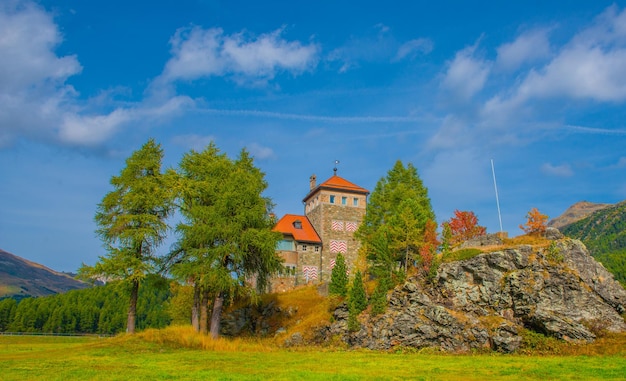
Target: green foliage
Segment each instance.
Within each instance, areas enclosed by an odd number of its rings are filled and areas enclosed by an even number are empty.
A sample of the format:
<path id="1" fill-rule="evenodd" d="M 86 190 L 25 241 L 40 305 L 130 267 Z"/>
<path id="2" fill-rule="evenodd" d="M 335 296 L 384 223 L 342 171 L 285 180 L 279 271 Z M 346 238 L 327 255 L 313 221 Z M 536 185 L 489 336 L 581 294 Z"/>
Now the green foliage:
<path id="1" fill-rule="evenodd" d="M 608 271 L 614 274 L 615 278 L 626 286 L 626 201 L 613 206 L 597 211 L 588 217 L 576 222 L 561 229 L 563 234 L 569 237 L 581 240 L 589 250 L 592 256 L 602 263 Z"/>
<path id="2" fill-rule="evenodd" d="M 172 197 L 167 179 L 161 172 L 161 162 L 164 154 L 161 146 L 151 139 L 126 160 L 126 166 L 118 176 L 113 176 L 110 182 L 114 190 L 106 194 L 97 209 L 95 220 L 98 227 L 97 232 L 108 252 L 106 256 L 100 258 L 94 267 L 84 266 L 78 271 L 82 277 L 100 277 L 127 282 L 131 287 L 128 310 L 127 331 L 133 333 L 135 328 L 137 300 L 139 286 L 148 274 L 154 273 L 159 262 L 155 251 L 165 238 L 167 227 L 166 221 L 172 210 Z"/>
<path id="3" fill-rule="evenodd" d="M 451 262 L 469 259 L 474 257 L 483 253 L 480 249 L 472 248 L 465 248 L 467 249 L 462 249 L 450 252 L 448 255 L 443 256 L 442 261 L 445 262 Z"/>
<path id="4" fill-rule="evenodd" d="M 386 177 L 380 179 L 370 197 L 367 207 L 367 213 L 356 234 L 362 244 L 368 258 L 372 263 L 375 272 L 386 272 L 391 274 L 396 270 L 404 268 L 404 272 L 416 263 L 416 256 L 423 241 L 424 228 L 428 220 L 435 220 L 427 189 L 419 178 L 416 168 L 410 163 L 405 167 L 401 161 L 397 161 L 393 168 L 388 172 Z"/>
<path id="5" fill-rule="evenodd" d="M 124 301 L 127 296 L 127 288 L 121 281 L 101 286 L 78 290 L 73 290 L 63 294 L 58 294 L 44 297 L 24 299 L 16 305 L 14 300 L 6 299 L 0 302 L 0 331 L 23 332 L 69 333 L 115 334 L 125 331 L 126 309 Z M 138 300 L 137 315 L 137 328 L 141 329 L 150 328 L 162 328 L 170 324 L 171 319 L 167 311 L 167 301 L 170 295 L 169 287 L 159 276 L 148 276 L 145 281 L 145 286 L 140 289 Z"/>
<path id="6" fill-rule="evenodd" d="M 544 353 L 554 355 L 556 355 L 560 353 L 563 346 L 563 342 L 553 337 L 549 337 L 531 330 L 525 329 L 520 332 L 520 336 L 522 337 L 522 343 L 519 352 L 526 353 L 532 353 L 539 354 Z"/>
<path id="7" fill-rule="evenodd" d="M 561 251 L 561 250 L 555 241 L 551 241 L 546 251 L 546 260 L 554 262 L 559 263 L 563 261 L 564 257 Z"/>
<path id="8" fill-rule="evenodd" d="M 14 320 L 15 311 L 17 307 L 17 300 L 10 298 L 0 300 L 0 331 L 7 331 L 10 324 Z"/>
<path id="9" fill-rule="evenodd" d="M 223 346 L 233 349 L 207 350 L 201 348 L 203 337 L 188 337 L 186 342 L 169 338 L 166 332 L 154 332 L 154 339 L 123 336 L 109 339 L 91 338 L 0 336 L 0 359 L 3 381 L 24 380 L 44 380 L 54 381 L 77 380 L 163 380 L 172 379 L 195 380 L 249 380 L 256 379 L 289 380 L 469 380 L 621 380 L 626 372 L 624 357 L 624 339 L 619 347 L 607 353 L 599 352 L 595 355 L 584 354 L 581 350 L 589 346 L 566 343 L 564 348 L 580 348 L 580 355 L 540 355 L 532 352 L 520 355 L 480 354 L 451 355 L 438 353 L 432 350 L 410 350 L 402 346 L 402 351 L 336 350 L 313 348 L 285 349 L 271 348 L 265 343 L 243 342 L 239 340 L 222 340 Z"/>
<path id="10" fill-rule="evenodd" d="M 379 279 L 375 289 L 370 299 L 371 309 L 371 315 L 374 316 L 381 314 L 385 312 L 388 304 L 387 297 L 387 292 L 389 291 L 391 282 L 388 278 L 384 277 Z"/>
<path id="11" fill-rule="evenodd" d="M 362 312 L 367 306 L 367 297 L 364 286 L 361 272 L 357 271 L 354 277 L 350 290 L 348 300 L 350 309 L 355 311 L 357 315 Z"/>
<path id="12" fill-rule="evenodd" d="M 334 295 L 345 297 L 348 291 L 348 284 L 347 267 L 343 256 L 340 252 L 339 254 L 337 254 L 335 265 L 332 270 L 331 275 L 331 279 L 329 285 L 329 294 Z"/>
<path id="13" fill-rule="evenodd" d="M 272 231 L 273 222 L 270 216 L 272 201 L 262 195 L 267 186 L 263 173 L 256 167 L 247 151 L 243 150 L 235 161 L 230 159 L 212 143 L 202 152 L 192 151 L 184 155 L 180 163 L 176 183 L 177 195 L 183 220 L 176 228 L 179 237 L 174 250 L 168 261 L 171 265 L 171 272 L 183 281 L 191 281 L 204 297 L 211 293 L 214 297 L 213 325 L 219 324 L 221 301 L 251 292 L 250 282 L 253 278 L 257 290 L 265 290 L 271 275 L 281 270 L 281 261 L 274 251 L 281 234 Z M 218 327 L 214 326 L 211 331 L 216 334 Z"/>

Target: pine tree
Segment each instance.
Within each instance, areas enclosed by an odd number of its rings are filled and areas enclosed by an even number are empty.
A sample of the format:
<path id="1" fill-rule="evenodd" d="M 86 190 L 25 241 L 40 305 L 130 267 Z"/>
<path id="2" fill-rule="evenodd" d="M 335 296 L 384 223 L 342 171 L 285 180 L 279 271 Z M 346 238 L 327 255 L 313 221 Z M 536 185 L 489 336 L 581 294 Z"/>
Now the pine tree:
<path id="1" fill-rule="evenodd" d="M 370 299 L 370 303 L 372 307 L 371 311 L 372 317 L 377 315 L 385 312 L 388 303 L 387 298 L 387 293 L 389 289 L 390 280 L 386 277 L 382 277 L 378 279 L 378 283 Z"/>
<path id="2" fill-rule="evenodd" d="M 419 248 L 422 244 L 425 227 L 428 220 L 435 220 L 427 189 L 423 184 L 417 173 L 417 169 L 410 163 L 405 167 L 401 161 L 397 161 L 393 168 L 388 172 L 386 177 L 380 179 L 371 195 L 367 207 L 367 213 L 356 234 L 361 241 L 364 250 L 373 267 L 377 268 L 377 272 L 387 272 L 397 278 L 397 270 L 404 270 L 404 274 L 415 261 Z M 382 242 L 386 242 L 387 248 L 380 248 Z"/>
<path id="3" fill-rule="evenodd" d="M 365 310 L 367 306 L 367 298 L 362 278 L 362 275 L 360 271 L 357 271 L 354 277 L 351 288 L 349 294 L 349 302 L 350 308 L 354 310 L 358 314 Z"/>
<path id="4" fill-rule="evenodd" d="M 271 200 L 261 195 L 267 187 L 263 173 L 255 166 L 247 151 L 242 150 L 237 160 L 231 160 L 219 151 L 213 143 L 202 152 L 191 151 L 181 159 L 178 177 L 179 198 L 183 220 L 177 227 L 179 237 L 174 254 L 170 260 L 173 264 L 172 272 L 183 280 L 194 282 L 194 300 L 200 300 L 198 330 L 205 332 L 208 316 L 207 303 L 211 297 L 213 308 L 211 313 L 210 328 L 211 338 L 218 338 L 221 314 L 225 299 L 228 295 L 235 296 L 255 291 L 249 285 L 252 279 L 256 285 L 256 291 L 265 290 L 271 276 L 281 268 L 280 259 L 274 251 L 281 234 L 272 231 Z"/>
<path id="5" fill-rule="evenodd" d="M 129 303 L 126 327 L 129 334 L 135 331 L 139 287 L 148 274 L 155 272 L 158 259 L 156 249 L 164 241 L 167 228 L 166 220 L 172 211 L 172 199 L 166 179 L 160 170 L 164 150 L 151 138 L 142 148 L 132 154 L 126 161 L 126 166 L 119 175 L 111 178 L 112 191 L 107 193 L 98 207 L 95 220 L 98 227 L 97 231 L 108 253 L 100 258 L 94 267 L 84 266 L 79 271 L 83 277 L 96 277 L 101 276 L 124 281 L 129 287 Z"/>
<path id="6" fill-rule="evenodd" d="M 341 253 L 337 254 L 335 265 L 332 270 L 331 274 L 331 278 L 329 286 L 329 294 L 344 297 L 346 296 L 348 291 L 347 287 L 348 283 L 347 268 L 343 255 Z"/>

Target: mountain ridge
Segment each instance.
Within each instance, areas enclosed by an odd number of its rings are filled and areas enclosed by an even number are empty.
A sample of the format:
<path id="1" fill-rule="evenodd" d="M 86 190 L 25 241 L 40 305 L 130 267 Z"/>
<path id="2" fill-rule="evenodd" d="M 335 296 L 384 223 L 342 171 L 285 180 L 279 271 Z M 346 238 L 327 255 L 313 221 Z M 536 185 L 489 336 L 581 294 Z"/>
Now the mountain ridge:
<path id="1" fill-rule="evenodd" d="M 87 283 L 82 282 L 73 278 L 67 274 L 56 271 L 45 266 L 0 249 L 0 298 L 10 297 L 21 298 L 32 296 L 43 296 L 61 293 L 71 290 L 89 287 Z"/>
<path id="2" fill-rule="evenodd" d="M 560 230 L 570 225 L 588 217 L 598 211 L 614 206 L 616 204 L 602 203 L 595 203 L 587 201 L 579 201 L 569 207 L 559 216 L 549 221 L 547 225 L 550 227 L 554 227 Z"/>

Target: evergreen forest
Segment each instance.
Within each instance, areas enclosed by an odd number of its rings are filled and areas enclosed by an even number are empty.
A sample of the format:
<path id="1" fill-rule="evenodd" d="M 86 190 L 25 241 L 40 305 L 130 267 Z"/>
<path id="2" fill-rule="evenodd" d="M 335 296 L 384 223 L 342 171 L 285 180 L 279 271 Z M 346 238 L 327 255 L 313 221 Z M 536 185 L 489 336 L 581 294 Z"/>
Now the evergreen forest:
<path id="1" fill-rule="evenodd" d="M 591 215 L 562 229 L 563 234 L 573 238 L 580 239 L 587 247 L 593 257 L 604 265 L 606 269 L 613 273 L 616 279 L 624 285 L 626 285 L 626 202 L 621 202 L 611 207 L 597 211 Z"/>
<path id="2" fill-rule="evenodd" d="M 63 334 L 103 334 L 110 335 L 125 332 L 128 306 L 127 295 L 124 283 L 115 282 L 104 285 L 43 297 L 19 299 L 7 298 L 0 301 L 0 332 L 56 333 Z M 170 309 L 170 286 L 167 280 L 158 276 L 149 276 L 146 280 L 146 286 L 139 290 L 137 324 L 138 329 L 153 328 L 162 328 L 168 326 L 172 320 Z"/>

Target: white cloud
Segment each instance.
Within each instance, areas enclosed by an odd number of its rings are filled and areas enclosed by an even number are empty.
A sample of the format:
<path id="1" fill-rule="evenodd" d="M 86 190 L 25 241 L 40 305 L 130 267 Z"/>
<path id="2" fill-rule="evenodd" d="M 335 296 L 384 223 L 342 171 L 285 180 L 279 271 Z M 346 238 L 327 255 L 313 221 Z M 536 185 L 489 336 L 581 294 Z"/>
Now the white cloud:
<path id="1" fill-rule="evenodd" d="M 15 139 L 21 137 L 77 146 L 96 146 L 108 140 L 122 128 L 132 122 L 146 120 L 159 122 L 165 118 L 194 105 L 193 101 L 187 97 L 169 97 L 154 103 L 149 101 L 116 107 L 109 94 L 81 101 L 74 88 L 66 83 L 68 78 L 81 72 L 82 68 L 76 56 L 59 56 L 54 52 L 64 40 L 50 13 L 36 4 L 26 1 L 0 2 L 0 147 L 10 146 Z M 104 113 L 86 111 L 107 106 L 111 111 Z"/>
<path id="2" fill-rule="evenodd" d="M 273 158 L 275 155 L 274 151 L 270 148 L 265 146 L 263 146 L 257 143 L 252 143 L 247 146 L 247 148 L 253 157 L 254 156 L 258 160 Z"/>
<path id="3" fill-rule="evenodd" d="M 186 134 L 184 135 L 174 136 L 171 140 L 173 144 L 177 145 L 186 149 L 192 149 L 198 152 L 203 151 L 210 143 L 215 141 L 215 136 L 210 135 Z"/>
<path id="4" fill-rule="evenodd" d="M 483 89 L 486 82 L 492 66 L 491 62 L 475 57 L 476 44 L 462 50 L 457 53 L 452 61 L 448 63 L 446 72 L 442 82 L 443 87 L 451 92 L 453 96 L 462 99 L 467 100 Z"/>
<path id="5" fill-rule="evenodd" d="M 519 87 L 516 96 L 524 101 L 535 98 L 560 97 L 576 99 L 589 99 L 605 102 L 620 102 L 626 100 L 626 11 L 618 12 L 617 7 L 610 7 L 593 22 L 589 27 L 584 29 L 572 38 L 547 65 L 541 68 L 531 70 Z"/>
<path id="6" fill-rule="evenodd" d="M 68 77 L 78 73 L 82 70 L 81 66 L 74 55 L 59 57 L 54 53 L 54 49 L 61 43 L 62 37 L 51 16 L 38 6 L 29 2 L 19 2 L 9 1 L 0 4 L 0 58 L 0 87 L 3 93 L 19 92 L 29 87 L 40 88 L 51 84 L 61 85 Z"/>
<path id="7" fill-rule="evenodd" d="M 566 164 L 560 165 L 553 165 L 550 163 L 544 163 L 541 167 L 542 173 L 552 176 L 563 177 L 570 177 L 574 175 L 574 173 L 570 166 Z"/>
<path id="8" fill-rule="evenodd" d="M 433 44 L 431 40 L 426 38 L 420 38 L 402 42 L 398 41 L 393 35 L 389 27 L 378 23 L 372 30 L 374 34 L 362 37 L 354 37 L 350 39 L 342 46 L 331 51 L 326 58 L 328 62 L 339 62 L 341 65 L 338 72 L 345 72 L 359 66 L 361 62 L 394 62 L 409 58 L 413 58 L 417 55 L 425 55 L 430 53 L 433 48 Z"/>
<path id="9" fill-rule="evenodd" d="M 204 77 L 229 75 L 241 82 L 255 82 L 259 80 L 271 80 L 279 71 L 286 71 L 296 75 L 313 69 L 317 63 L 319 50 L 318 45 L 313 43 L 306 45 L 296 41 L 287 41 L 281 37 L 282 29 L 253 38 L 248 37 L 243 33 L 225 35 L 222 29 L 218 28 L 203 29 L 199 27 L 179 29 L 170 40 L 171 50 L 173 57 L 167 62 L 161 79 L 167 82 L 179 80 L 192 80 Z"/>
<path id="10" fill-rule="evenodd" d="M 194 101 L 187 97 L 179 96 L 170 99 L 163 103 L 155 105 L 140 104 L 132 108 L 118 108 L 108 114 L 84 115 L 73 113 L 67 113 L 64 117 L 59 130 L 59 137 L 62 142 L 74 145 L 89 146 L 97 145 L 109 139 L 123 127 L 132 122 L 147 121 L 157 122 L 162 122 L 164 118 L 177 114 L 184 110 L 194 106 Z"/>
<path id="11" fill-rule="evenodd" d="M 431 40 L 424 38 L 420 38 L 418 39 L 414 39 L 402 44 L 398 49 L 396 56 L 396 60 L 401 60 L 407 57 L 416 55 L 417 54 L 429 54 L 433 48 L 433 44 Z"/>
<path id="12" fill-rule="evenodd" d="M 510 43 L 504 44 L 497 48 L 497 53 L 496 66 L 501 69 L 509 71 L 515 70 L 527 63 L 536 62 L 549 56 L 550 54 L 550 44 L 548 38 L 548 29 L 536 29 L 524 33 L 517 37 L 516 40 Z"/>
<path id="13" fill-rule="evenodd" d="M 470 131 L 465 121 L 453 115 L 447 115 L 444 119 L 440 127 L 434 135 L 430 139 L 427 146 L 432 149 L 442 149 L 460 147 L 465 143 L 470 143 L 470 139 L 468 137 Z"/>
<path id="14" fill-rule="evenodd" d="M 88 116 L 73 114 L 66 115 L 59 129 L 59 136 L 62 141 L 72 144 L 81 145 L 95 145 L 111 137 L 116 131 L 119 126 L 133 119 L 132 112 L 125 110 L 118 109 L 107 115 L 98 115 Z"/>
<path id="15" fill-rule="evenodd" d="M 62 37 L 51 16 L 40 7 L 30 2 L 9 1 L 0 3 L 0 124 L 2 131 L 0 138 L 0 145 L 9 145 L 18 136 L 41 136 L 49 138 L 53 135 L 53 127 L 62 119 L 58 109 L 75 97 L 75 90 L 64 82 L 67 78 L 80 72 L 82 68 L 75 56 L 58 56 L 53 52 L 61 42 Z"/>

